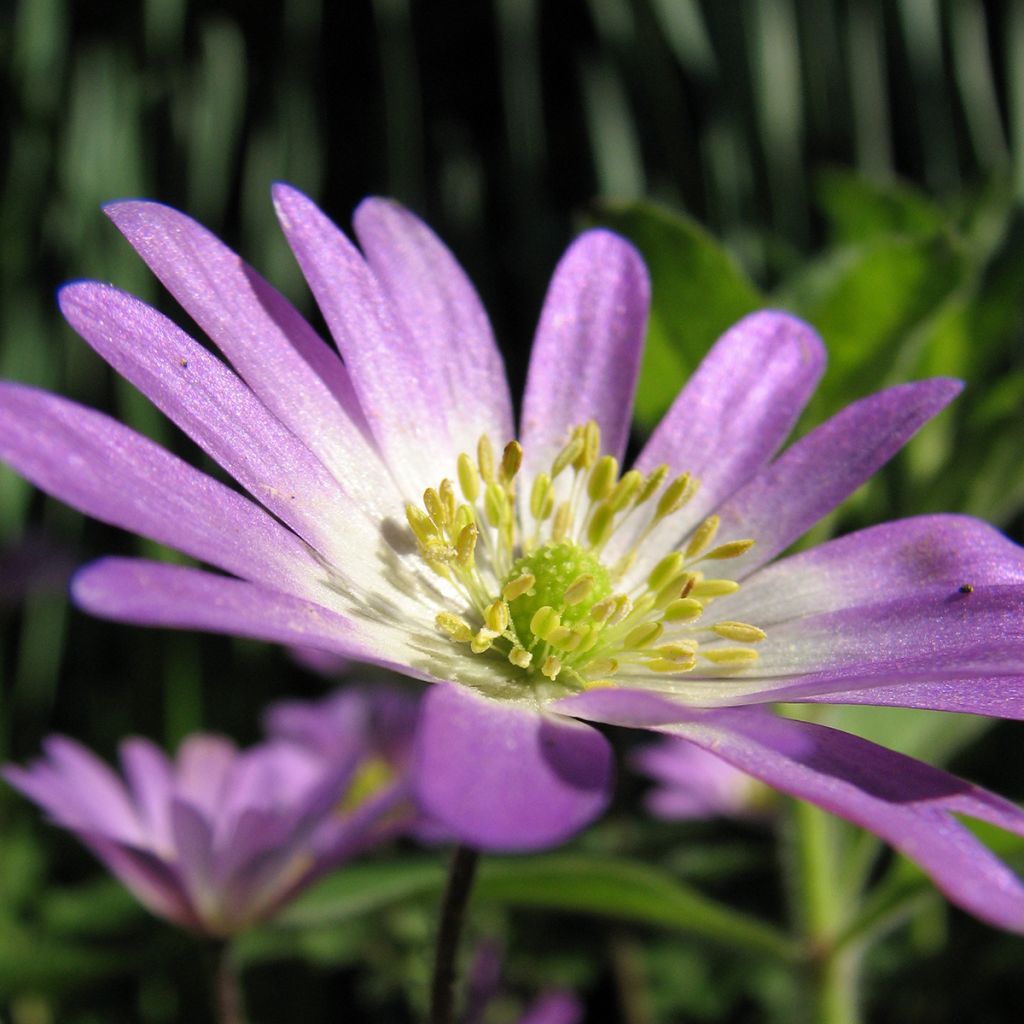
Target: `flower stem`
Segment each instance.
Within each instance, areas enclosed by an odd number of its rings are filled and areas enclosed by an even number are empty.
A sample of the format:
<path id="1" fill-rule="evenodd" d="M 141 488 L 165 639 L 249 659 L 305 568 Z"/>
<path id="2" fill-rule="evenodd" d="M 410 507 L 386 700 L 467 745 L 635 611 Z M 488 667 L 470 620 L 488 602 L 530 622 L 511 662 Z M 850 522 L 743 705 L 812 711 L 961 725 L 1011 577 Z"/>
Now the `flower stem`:
<path id="1" fill-rule="evenodd" d="M 430 1024 L 454 1024 L 455 987 L 455 962 L 466 911 L 480 855 L 474 850 L 459 844 L 454 851 L 442 900 L 431 992 Z"/>
<path id="2" fill-rule="evenodd" d="M 804 937 L 806 952 L 802 972 L 808 1018 L 816 1024 L 858 1024 L 861 1020 L 857 988 L 861 951 L 854 947 L 838 948 L 836 942 L 847 915 L 846 896 L 840 884 L 840 859 L 834 820 L 819 809 L 802 801 L 795 801 L 792 815 L 793 832 L 789 848 L 796 915 Z"/>
<path id="3" fill-rule="evenodd" d="M 437 929 L 437 946 L 434 952 L 434 974 L 430 989 L 430 1024 L 453 1024 L 455 1017 L 455 963 L 467 907 L 480 855 L 466 846 L 456 846 L 441 902 L 441 919 Z"/>
<path id="4" fill-rule="evenodd" d="M 214 983 L 218 1024 L 246 1024 L 243 996 L 238 969 L 230 942 L 226 941 L 218 945 Z"/>

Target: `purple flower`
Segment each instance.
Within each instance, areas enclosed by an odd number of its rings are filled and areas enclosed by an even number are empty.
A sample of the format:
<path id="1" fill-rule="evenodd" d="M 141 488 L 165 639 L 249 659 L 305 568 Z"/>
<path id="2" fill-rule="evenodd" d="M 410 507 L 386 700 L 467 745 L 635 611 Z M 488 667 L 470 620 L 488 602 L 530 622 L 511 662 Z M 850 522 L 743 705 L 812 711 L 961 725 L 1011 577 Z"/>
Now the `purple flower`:
<path id="1" fill-rule="evenodd" d="M 646 796 L 646 808 L 657 817 L 669 820 L 690 820 L 724 817 L 747 819 L 763 818 L 769 810 L 770 790 L 746 773 L 682 738 L 666 737 L 655 743 L 647 745 L 634 753 L 631 759 L 634 768 L 655 780 L 657 784 Z"/>
<path id="2" fill-rule="evenodd" d="M 184 741 L 173 762 L 148 739 L 130 738 L 119 749 L 123 779 L 77 742 L 53 735 L 44 743 L 45 755 L 26 769 L 8 765 L 2 774 L 12 785 L 47 811 L 55 823 L 74 832 L 149 910 L 183 927 L 212 936 L 230 936 L 266 918 L 325 872 L 393 834 L 409 815 L 396 817 L 396 806 L 402 795 L 398 781 L 373 778 L 375 762 L 362 736 L 341 736 L 329 757 L 289 740 L 275 739 L 240 752 L 227 738 L 197 733 Z M 370 702 L 350 694 L 365 710 Z"/>
<path id="3" fill-rule="evenodd" d="M 808 326 L 780 312 L 755 313 L 727 332 L 692 377 L 629 471 L 620 475 L 648 303 L 648 277 L 634 249 L 608 231 L 588 231 L 571 246 L 555 272 L 537 330 L 517 437 L 502 363 L 478 297 L 449 252 L 421 222 L 393 203 L 368 199 L 355 214 L 362 254 L 308 199 L 286 185 L 275 188 L 276 211 L 343 358 L 325 345 L 283 297 L 204 229 L 166 206 L 129 200 L 109 207 L 112 219 L 231 364 L 231 369 L 150 307 L 107 285 L 77 282 L 61 291 L 61 308 L 75 329 L 231 474 L 254 500 L 221 485 L 106 417 L 21 385 L 2 386 L 0 454 L 33 482 L 92 515 L 177 548 L 223 573 L 132 559 L 107 559 L 82 570 L 73 586 L 79 604 L 97 614 L 141 624 L 221 631 L 322 649 L 433 681 L 417 730 L 414 781 L 421 805 L 463 841 L 484 849 L 534 849 L 560 842 L 603 811 L 612 775 L 609 743 L 582 719 L 669 730 L 756 778 L 868 827 L 919 862 L 951 898 L 991 922 L 1024 930 L 1024 887 L 953 816 L 967 814 L 1024 834 L 1024 814 L 1013 805 L 935 769 L 823 726 L 764 715 L 757 706 L 778 701 L 863 702 L 1021 717 L 1024 712 L 1022 551 L 981 521 L 932 515 L 879 526 L 772 562 L 817 520 L 849 495 L 959 392 L 960 384 L 943 378 L 898 386 L 856 402 L 777 456 L 824 368 L 824 348 Z"/>

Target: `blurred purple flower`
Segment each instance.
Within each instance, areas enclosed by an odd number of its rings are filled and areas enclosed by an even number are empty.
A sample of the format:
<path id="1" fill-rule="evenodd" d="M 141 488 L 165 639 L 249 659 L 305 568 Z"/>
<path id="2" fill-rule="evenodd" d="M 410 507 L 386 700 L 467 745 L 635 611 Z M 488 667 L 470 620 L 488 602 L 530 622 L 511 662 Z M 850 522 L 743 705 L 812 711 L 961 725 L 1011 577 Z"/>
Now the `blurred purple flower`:
<path id="1" fill-rule="evenodd" d="M 658 784 L 645 796 L 646 807 L 654 816 L 669 820 L 690 820 L 724 817 L 747 819 L 764 818 L 769 811 L 772 791 L 746 773 L 684 739 L 666 737 L 653 744 L 649 744 L 632 754 L 631 763 L 636 770 L 651 777 Z"/>
<path id="2" fill-rule="evenodd" d="M 620 476 L 648 306 L 648 277 L 633 247 L 607 231 L 588 231 L 572 245 L 555 271 L 535 339 L 517 443 L 503 366 L 480 300 L 450 253 L 424 224 L 393 203 L 367 199 L 355 216 L 362 253 L 305 196 L 282 184 L 274 194 L 279 219 L 344 359 L 327 346 L 285 299 L 203 227 L 159 204 L 128 200 L 107 208 L 112 219 L 231 364 L 232 370 L 152 308 L 110 286 L 82 281 L 64 288 L 59 301 L 68 321 L 99 353 L 146 394 L 257 500 L 223 486 L 105 416 L 16 383 L 0 388 L 0 455 L 35 483 L 91 515 L 169 545 L 229 575 L 135 559 L 110 558 L 83 569 L 73 585 L 78 604 L 96 614 L 141 624 L 212 630 L 319 648 L 433 681 L 417 727 L 414 782 L 421 805 L 465 842 L 483 849 L 537 849 L 565 840 L 603 811 L 613 775 L 609 743 L 581 719 L 670 731 L 759 779 L 871 829 L 920 863 L 949 897 L 990 922 L 1024 931 L 1024 887 L 953 815 L 970 815 L 1024 835 L 1024 812 L 950 775 L 824 726 L 766 716 L 754 706 L 780 701 L 875 703 L 1024 718 L 1024 561 L 1021 550 L 981 521 L 933 515 L 879 526 L 772 562 L 809 528 L 861 485 L 961 389 L 942 378 L 898 386 L 856 402 L 776 456 L 824 370 L 824 347 L 809 326 L 783 313 L 755 313 L 724 334 L 684 388 L 630 471 Z"/>
<path id="3" fill-rule="evenodd" d="M 9 765 L 2 773 L 9 783 L 46 810 L 55 823 L 74 832 L 149 910 L 183 927 L 212 936 L 229 936 L 264 920 L 324 873 L 408 826 L 409 816 L 399 808 L 406 788 L 396 759 L 390 780 L 374 774 L 374 748 L 360 735 L 340 735 L 329 755 L 286 739 L 274 739 L 240 752 L 227 738 L 199 733 L 184 740 L 173 762 L 148 739 L 130 738 L 120 748 L 122 778 L 77 742 L 55 735 L 44 742 L 45 755 L 26 769 Z M 370 704 L 357 696 L 351 703 Z"/>

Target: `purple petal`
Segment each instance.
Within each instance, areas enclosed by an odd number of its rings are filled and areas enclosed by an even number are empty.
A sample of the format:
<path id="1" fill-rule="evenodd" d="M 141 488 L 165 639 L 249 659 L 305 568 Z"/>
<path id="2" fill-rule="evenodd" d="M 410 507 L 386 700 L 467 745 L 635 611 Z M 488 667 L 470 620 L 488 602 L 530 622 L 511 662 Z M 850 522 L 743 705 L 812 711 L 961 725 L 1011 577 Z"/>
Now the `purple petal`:
<path id="1" fill-rule="evenodd" d="M 452 392 L 444 367 L 446 345 L 426 355 L 405 327 L 377 278 L 353 244 L 308 198 L 289 186 L 276 185 L 273 196 L 281 225 L 344 359 L 367 420 L 391 470 L 407 498 L 418 500 L 426 484 L 432 486 L 454 473 L 453 455 L 467 445 L 459 407 L 461 396 Z"/>
<path id="2" fill-rule="evenodd" d="M 184 214 L 155 202 L 127 201 L 107 205 L 106 212 L 167 288 L 220 348 L 265 406 L 309 448 L 364 507 L 376 508 L 385 497 L 395 501 L 394 487 L 378 458 L 344 364 L 281 294 L 211 233 Z M 361 472 L 353 476 L 350 466 L 359 464 Z"/>
<path id="3" fill-rule="evenodd" d="M 465 433 L 462 443 L 468 450 L 484 432 L 501 444 L 514 436 L 513 410 L 503 363 L 488 319 L 476 292 L 452 254 L 428 226 L 394 201 L 370 197 L 357 208 L 353 223 L 363 252 L 423 357 L 441 363 L 448 379 L 451 400 L 457 403 Z"/>
<path id="4" fill-rule="evenodd" d="M 732 620 L 755 621 L 765 628 L 797 618 L 916 595 L 925 587 L 945 587 L 951 593 L 964 585 L 1024 583 L 1024 550 L 985 522 L 965 516 L 933 515 L 880 524 L 831 541 L 768 565 L 749 577 L 737 593 L 715 603 L 715 613 Z"/>
<path id="5" fill-rule="evenodd" d="M 358 628 L 349 620 L 321 605 L 255 585 L 189 568 L 136 559 L 106 558 L 85 567 L 75 577 L 71 591 L 79 606 L 97 616 L 140 625 L 182 629 L 193 629 L 321 648 L 364 661 L 379 660 L 361 645 Z"/>
<path id="6" fill-rule="evenodd" d="M 173 773 L 171 764 L 165 753 L 148 740 L 135 737 L 123 741 L 120 746 L 120 758 L 125 778 L 145 832 L 153 849 L 166 853 L 171 847 L 171 831 L 169 813 L 170 798 L 173 785 Z"/>
<path id="7" fill-rule="evenodd" d="M 531 705 L 495 701 L 455 684 L 441 684 L 429 690 L 423 702 L 415 746 L 412 776 L 416 794 L 425 812 L 451 831 L 461 842 L 485 851 L 531 851 L 562 843 L 603 813 L 613 778 L 610 746 L 600 733 L 584 725 L 541 712 Z"/>
<path id="8" fill-rule="evenodd" d="M 582 234 L 568 249 L 555 270 L 537 328 L 523 402 L 520 436 L 524 450 L 524 472 L 527 478 L 547 469 L 552 458 L 567 441 L 570 429 L 593 418 L 601 429 L 603 450 L 621 459 L 628 439 L 635 387 L 643 345 L 650 290 L 646 269 L 637 251 L 622 238 L 601 229 Z"/>
<path id="9" fill-rule="evenodd" d="M 174 547 L 196 558 L 246 578 L 268 582 L 292 592 L 308 590 L 310 578 L 323 572 L 298 538 L 280 526 L 260 508 L 109 417 L 44 392 L 13 383 L 0 383 L 0 456 L 39 487 L 92 517 Z"/>
<path id="10" fill-rule="evenodd" d="M 647 473 L 664 462 L 676 473 L 688 471 L 701 478 L 701 488 L 688 509 L 695 521 L 705 516 L 755 474 L 785 440 L 810 397 L 825 367 L 825 350 L 816 333 L 804 322 L 783 312 L 766 311 L 747 315 L 718 340 L 676 399 L 637 459 L 636 467 Z"/>
<path id="11" fill-rule="evenodd" d="M 67 286 L 60 291 L 60 308 L 71 325 L 112 366 L 135 385 L 258 500 L 336 564 L 346 565 L 345 550 L 339 550 L 339 537 L 356 547 L 362 540 L 350 535 L 362 524 L 362 517 L 352 514 L 353 504 L 318 460 L 286 429 L 227 367 L 158 312 L 126 294 L 108 286 L 86 282 Z"/>
<path id="12" fill-rule="evenodd" d="M 519 1024 L 579 1024 L 583 1019 L 583 1007 L 579 1000 L 571 993 L 562 991 L 554 991 L 541 996 L 529 1007 L 526 1014 L 520 1019 Z"/>
<path id="13" fill-rule="evenodd" d="M 231 772 L 240 755 L 234 743 L 225 737 L 212 734 L 192 734 L 183 741 L 176 755 L 174 766 L 174 795 L 178 800 L 194 809 L 213 827 L 220 817 L 224 802 L 230 793 Z"/>
<path id="14" fill-rule="evenodd" d="M 855 402 L 793 445 L 720 508 L 722 540 L 754 537 L 756 544 L 747 554 L 729 562 L 730 572 L 740 579 L 775 556 L 848 496 L 896 453 L 922 425 L 944 408 L 962 390 L 959 381 L 935 379 L 895 387 Z"/>
<path id="15" fill-rule="evenodd" d="M 804 697 L 786 698 L 799 703 L 818 703 L 884 706 L 967 713 L 998 718 L 1024 720 L 1024 676 L 999 676 L 987 675 L 982 677 L 934 681 L 906 682 L 896 685 L 867 686 Z"/>
<path id="16" fill-rule="evenodd" d="M 932 767 L 849 734 L 813 724 L 751 715 L 740 709 L 708 713 L 703 720 L 671 728 L 671 733 L 685 738 L 762 781 L 786 793 L 810 801 L 879 835 L 921 866 L 950 900 L 991 924 L 1019 932 L 1024 931 L 1024 888 L 1014 874 L 957 821 L 953 814 L 970 816 L 1024 836 L 1024 811 L 996 795 Z"/>

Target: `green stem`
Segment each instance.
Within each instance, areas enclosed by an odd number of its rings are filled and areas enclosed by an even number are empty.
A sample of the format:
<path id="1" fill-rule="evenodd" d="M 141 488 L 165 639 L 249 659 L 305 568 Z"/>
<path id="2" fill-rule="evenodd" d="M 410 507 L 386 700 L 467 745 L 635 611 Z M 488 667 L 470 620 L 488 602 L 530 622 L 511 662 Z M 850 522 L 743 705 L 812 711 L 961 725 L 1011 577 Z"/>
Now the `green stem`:
<path id="1" fill-rule="evenodd" d="M 840 860 L 834 820 L 822 811 L 802 801 L 793 803 L 793 832 L 790 851 L 796 914 L 803 934 L 806 953 L 802 972 L 809 1019 L 816 1024 L 858 1024 L 861 1020 L 857 989 L 861 952 L 855 947 L 838 948 L 836 941 L 847 917 L 846 899 L 841 884 Z"/>
<path id="2" fill-rule="evenodd" d="M 467 907 L 480 855 L 476 851 L 460 845 L 454 849 L 442 902 L 431 994 L 430 1024 L 454 1024 L 456 957 Z"/>

